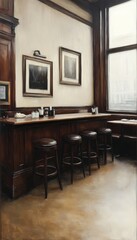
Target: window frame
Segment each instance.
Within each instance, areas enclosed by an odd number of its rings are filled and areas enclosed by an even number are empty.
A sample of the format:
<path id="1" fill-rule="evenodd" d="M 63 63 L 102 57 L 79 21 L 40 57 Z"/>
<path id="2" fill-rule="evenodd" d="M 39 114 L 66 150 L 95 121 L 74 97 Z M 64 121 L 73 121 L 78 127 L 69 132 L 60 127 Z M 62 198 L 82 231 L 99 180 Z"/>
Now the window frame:
<path id="1" fill-rule="evenodd" d="M 108 75 L 108 61 L 107 54 L 109 40 L 108 35 L 108 14 L 107 9 L 110 7 L 115 6 L 119 4 L 124 3 L 131 0 L 102 0 L 104 1 L 99 1 L 93 4 L 92 5 L 93 28 L 93 65 L 94 87 L 94 104 L 99 107 L 99 112 L 107 112 L 117 116 L 122 116 L 124 113 L 124 116 L 129 115 L 135 116 L 136 112 L 117 111 L 108 110 L 108 97 L 107 93 Z M 130 50 L 132 48 L 137 47 L 136 44 L 132 46 L 125 46 L 121 48 L 120 46 L 118 50 L 121 51 L 126 49 Z M 110 51 L 115 51 L 115 49 L 111 49 Z"/>
<path id="2" fill-rule="evenodd" d="M 105 62 L 106 70 L 105 68 L 106 80 L 106 110 L 107 112 L 122 113 L 132 114 L 136 113 L 137 110 L 133 112 L 132 111 L 118 110 L 113 110 L 113 111 L 108 109 L 109 102 L 108 95 L 108 80 L 109 82 L 108 75 L 108 61 L 109 55 L 115 53 L 128 51 L 133 50 L 137 50 L 137 43 L 135 44 L 126 45 L 118 47 L 110 48 L 109 47 L 109 8 L 110 8 L 117 5 L 122 4 L 131 0 L 127 0 L 120 2 L 116 4 L 109 4 L 107 7 L 106 5 L 104 10 L 105 12 L 105 21 L 104 23 L 106 36 L 105 34 L 105 53 L 106 51 L 105 58 Z"/>

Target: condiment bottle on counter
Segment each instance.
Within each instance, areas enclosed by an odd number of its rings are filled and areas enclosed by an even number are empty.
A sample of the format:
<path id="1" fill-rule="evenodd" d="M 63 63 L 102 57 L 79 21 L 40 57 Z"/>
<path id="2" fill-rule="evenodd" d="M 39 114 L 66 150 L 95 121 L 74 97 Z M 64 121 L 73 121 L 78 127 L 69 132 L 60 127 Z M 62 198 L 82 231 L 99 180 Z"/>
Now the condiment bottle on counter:
<path id="1" fill-rule="evenodd" d="M 48 116 L 54 117 L 55 115 L 55 109 L 53 107 L 49 107 Z"/>
<path id="2" fill-rule="evenodd" d="M 39 117 L 44 117 L 44 110 L 42 106 L 39 110 L 38 108 L 39 113 Z"/>
<path id="3" fill-rule="evenodd" d="M 44 110 L 44 115 L 47 116 L 48 116 L 48 114 L 49 108 L 45 107 Z"/>

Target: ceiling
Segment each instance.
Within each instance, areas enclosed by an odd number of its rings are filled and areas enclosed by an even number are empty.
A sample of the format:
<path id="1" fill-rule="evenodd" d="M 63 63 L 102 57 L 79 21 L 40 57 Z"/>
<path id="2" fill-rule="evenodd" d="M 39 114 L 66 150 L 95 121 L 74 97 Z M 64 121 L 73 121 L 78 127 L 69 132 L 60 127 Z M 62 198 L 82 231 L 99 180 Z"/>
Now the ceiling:
<path id="1" fill-rule="evenodd" d="M 69 0 L 76 4 L 83 9 L 90 11 L 91 8 L 93 3 L 100 1 L 98 0 Z"/>

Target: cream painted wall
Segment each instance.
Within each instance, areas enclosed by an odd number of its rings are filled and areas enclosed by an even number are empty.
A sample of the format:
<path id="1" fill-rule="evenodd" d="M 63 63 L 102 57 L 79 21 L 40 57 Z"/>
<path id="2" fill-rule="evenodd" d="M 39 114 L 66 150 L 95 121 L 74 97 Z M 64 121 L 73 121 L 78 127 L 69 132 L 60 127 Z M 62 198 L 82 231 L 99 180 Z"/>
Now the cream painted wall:
<path id="1" fill-rule="evenodd" d="M 36 0 L 23 1 L 21 0 L 15 0 L 15 17 L 19 19 L 19 24 L 16 28 L 16 97 L 16 107 L 59 106 L 82 106 L 91 105 L 93 101 L 93 82 L 92 51 L 92 29 L 88 26 L 64 14 L 59 12 Z M 43 55 L 46 55 L 48 60 L 53 62 L 53 97 L 47 98 L 27 97 L 23 97 L 22 76 L 22 55 L 32 56 L 34 50 L 39 49 Z M 82 86 L 73 86 L 63 85 L 59 84 L 59 47 L 64 47 L 76 51 L 81 52 L 82 56 Z"/>

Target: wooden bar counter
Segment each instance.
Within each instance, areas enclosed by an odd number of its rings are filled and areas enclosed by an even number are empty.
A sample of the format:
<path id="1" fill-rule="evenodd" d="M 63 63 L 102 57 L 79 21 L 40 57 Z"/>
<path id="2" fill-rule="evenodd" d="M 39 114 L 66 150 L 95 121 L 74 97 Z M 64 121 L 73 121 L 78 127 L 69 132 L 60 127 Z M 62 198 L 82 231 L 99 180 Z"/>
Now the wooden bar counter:
<path id="1" fill-rule="evenodd" d="M 20 196 L 32 188 L 32 142 L 37 139 L 45 137 L 57 139 L 59 152 L 60 152 L 61 139 L 64 134 L 74 133 L 78 133 L 83 130 L 88 129 L 95 130 L 101 127 L 106 126 L 108 120 L 111 115 L 109 114 L 99 114 L 93 115 L 90 113 L 76 113 L 74 114 L 59 114 L 54 117 L 46 117 L 34 119 L 27 117 L 22 119 L 8 118 L 4 119 L 0 119 L 1 131 L 0 141 L 1 147 L 1 153 L 0 155 L 2 167 L 2 186 L 11 197 L 15 198 Z"/>

